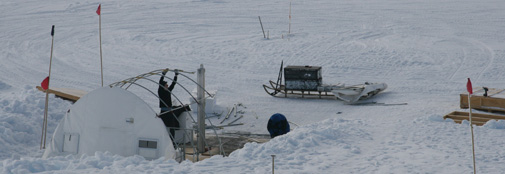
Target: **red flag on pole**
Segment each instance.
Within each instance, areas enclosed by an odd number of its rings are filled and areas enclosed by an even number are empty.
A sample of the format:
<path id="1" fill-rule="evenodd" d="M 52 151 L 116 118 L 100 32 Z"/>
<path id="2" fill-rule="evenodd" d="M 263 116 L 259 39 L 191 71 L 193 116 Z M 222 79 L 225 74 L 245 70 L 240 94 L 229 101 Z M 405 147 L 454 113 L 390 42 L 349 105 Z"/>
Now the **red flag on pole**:
<path id="1" fill-rule="evenodd" d="M 470 79 L 471 78 L 468 78 L 467 87 L 467 92 L 468 90 L 469 94 L 473 94 L 473 90 L 472 85 Z"/>
<path id="2" fill-rule="evenodd" d="M 47 90 L 49 86 L 49 76 L 45 78 L 41 83 L 41 87 L 45 90 Z"/>
<path id="3" fill-rule="evenodd" d="M 96 11 L 97 14 L 100 15 L 101 4 L 99 4 L 98 9 Z"/>

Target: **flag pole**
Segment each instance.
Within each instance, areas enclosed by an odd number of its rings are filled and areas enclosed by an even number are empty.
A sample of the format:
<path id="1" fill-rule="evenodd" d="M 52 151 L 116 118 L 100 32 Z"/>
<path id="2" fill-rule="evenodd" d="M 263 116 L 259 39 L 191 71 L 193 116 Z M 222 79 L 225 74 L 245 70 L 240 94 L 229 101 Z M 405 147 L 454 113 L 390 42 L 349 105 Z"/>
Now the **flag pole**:
<path id="1" fill-rule="evenodd" d="M 289 25 L 288 34 L 290 34 L 291 24 L 291 0 L 290 2 L 289 15 Z"/>
<path id="2" fill-rule="evenodd" d="M 471 83 L 470 78 L 468 78 L 467 86 L 468 94 L 468 98 L 469 114 L 470 130 L 471 128 L 472 144 L 473 166 L 474 174 L 476 174 L 476 168 L 475 155 L 474 140 L 474 136 L 472 120 L 472 115 L 471 100 L 471 96 L 473 92 L 472 86 Z"/>
<path id="3" fill-rule="evenodd" d="M 472 120 L 472 109 L 470 103 L 471 103 L 470 100 L 471 94 L 469 94 L 468 96 L 469 110 L 470 108 L 469 114 L 470 126 L 471 130 L 472 142 L 472 148 L 473 160 L 473 164 L 474 174 L 476 174 L 475 154 L 474 141 L 474 136 Z"/>
<path id="4" fill-rule="evenodd" d="M 47 131 L 47 127 L 48 109 L 48 101 L 49 87 L 51 72 L 52 58 L 53 54 L 54 36 L 54 30 L 55 26 L 53 24 L 52 27 L 51 34 L 52 38 L 51 49 L 50 57 L 49 74 L 47 84 L 48 88 L 44 91 L 46 92 L 45 105 L 44 116 L 43 121 L 42 132 L 40 149 L 45 149 L 46 139 Z"/>
<path id="5" fill-rule="evenodd" d="M 100 52 L 100 56 L 101 72 L 101 84 L 103 88 L 103 71 L 102 54 L 102 50 L 101 33 L 101 4 L 99 4 L 99 6 L 97 10 L 97 14 L 99 15 L 99 32 Z"/>

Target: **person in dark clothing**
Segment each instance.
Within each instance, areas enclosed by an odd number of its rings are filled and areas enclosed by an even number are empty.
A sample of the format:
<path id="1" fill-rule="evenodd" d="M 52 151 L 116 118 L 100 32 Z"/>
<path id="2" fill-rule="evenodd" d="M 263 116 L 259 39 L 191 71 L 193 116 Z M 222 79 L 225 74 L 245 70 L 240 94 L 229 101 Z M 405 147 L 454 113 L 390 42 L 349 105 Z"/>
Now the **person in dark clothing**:
<path id="1" fill-rule="evenodd" d="M 271 138 L 288 133 L 290 130 L 290 126 L 286 118 L 283 114 L 277 113 L 273 115 L 272 115 L 269 120 L 267 125 L 267 129 L 270 134 Z"/>
<path id="2" fill-rule="evenodd" d="M 166 127 L 169 127 L 170 131 L 170 138 L 172 139 L 172 143 L 175 136 L 175 129 L 179 129 L 179 123 L 177 117 L 177 115 L 173 112 L 166 112 L 172 110 L 172 100 L 171 95 L 177 81 L 178 72 L 176 71 L 172 82 L 170 86 L 169 87 L 166 81 L 164 81 L 164 77 L 166 74 L 166 70 L 161 77 L 159 81 L 158 95 L 160 99 L 159 106 L 161 110 L 160 113 L 164 113 L 163 114 L 159 116 L 163 121 Z"/>
<path id="3" fill-rule="evenodd" d="M 170 86 L 169 87 L 166 81 L 164 81 L 164 78 L 166 74 L 166 72 L 163 72 L 161 77 L 159 81 L 160 87 L 159 85 L 158 91 L 158 95 L 160 98 L 160 100 L 159 105 L 162 110 L 168 110 L 168 108 L 172 107 L 172 104 L 171 93 L 175 86 L 177 81 L 178 72 L 175 72 L 175 75 L 172 82 Z"/>

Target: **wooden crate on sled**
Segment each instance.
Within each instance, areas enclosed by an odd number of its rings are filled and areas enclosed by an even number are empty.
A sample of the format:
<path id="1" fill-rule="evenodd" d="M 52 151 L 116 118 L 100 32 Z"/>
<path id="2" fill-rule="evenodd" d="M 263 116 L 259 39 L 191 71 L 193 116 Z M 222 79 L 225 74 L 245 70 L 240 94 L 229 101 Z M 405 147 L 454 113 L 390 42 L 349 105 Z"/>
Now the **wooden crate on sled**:
<path id="1" fill-rule="evenodd" d="M 470 100 L 471 108 L 485 111 L 490 112 L 505 112 L 505 89 L 501 89 L 489 88 L 488 87 L 487 96 L 485 96 L 486 92 L 483 87 L 475 87 L 477 88 L 473 88 L 474 92 L 472 95 Z M 468 94 L 460 94 L 460 108 L 465 109 L 469 108 L 468 107 Z"/>

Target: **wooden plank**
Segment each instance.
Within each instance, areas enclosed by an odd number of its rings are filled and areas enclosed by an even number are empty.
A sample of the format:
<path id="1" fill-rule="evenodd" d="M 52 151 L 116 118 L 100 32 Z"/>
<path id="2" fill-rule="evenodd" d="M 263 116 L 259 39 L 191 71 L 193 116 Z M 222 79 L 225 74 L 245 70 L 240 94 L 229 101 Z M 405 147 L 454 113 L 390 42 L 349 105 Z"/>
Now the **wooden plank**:
<path id="1" fill-rule="evenodd" d="M 209 156 L 218 155 L 220 151 L 218 147 L 212 147 L 211 150 L 208 151 L 202 154 L 202 155 Z"/>
<path id="2" fill-rule="evenodd" d="M 209 150 L 201 154 L 201 155 L 206 156 L 210 156 L 219 154 L 219 148 L 217 147 L 212 147 L 211 150 Z M 194 148 L 187 147 L 186 149 L 185 147 L 185 153 L 189 155 L 193 155 L 195 153 Z"/>
<path id="3" fill-rule="evenodd" d="M 189 160 L 193 162 L 198 162 L 198 160 L 196 159 L 196 155 L 194 156 L 190 154 L 187 154 L 185 157 L 186 160 Z M 199 162 L 200 161 L 210 158 L 212 156 L 204 156 L 200 155 L 198 158 L 199 158 Z"/>
<path id="4" fill-rule="evenodd" d="M 469 120 L 469 117 L 467 116 L 450 115 L 449 115 L 444 118 L 450 118 L 454 120 Z M 476 121 L 481 122 L 486 122 L 490 120 L 492 120 L 492 118 L 487 118 L 477 117 L 473 117 L 472 115 L 472 122 Z"/>
<path id="5" fill-rule="evenodd" d="M 480 113 L 472 113 L 472 123 L 479 126 L 482 125 L 484 125 L 487 121 L 492 120 L 505 120 L 505 116 L 503 115 L 482 114 Z M 457 123 L 461 123 L 464 120 L 469 120 L 469 114 L 470 113 L 466 112 L 455 111 L 448 114 L 443 117 L 445 119 L 449 118 L 453 120 L 453 121 Z"/>
<path id="6" fill-rule="evenodd" d="M 49 93 L 61 98 L 67 100 L 74 102 L 76 101 L 86 94 L 87 92 L 82 90 L 65 88 L 50 88 L 46 91 Z M 43 92 L 46 92 L 42 87 L 38 86 L 36 86 L 37 89 Z"/>
<path id="7" fill-rule="evenodd" d="M 505 120 L 505 115 L 486 114 L 478 113 L 472 113 L 472 118 L 475 117 L 486 118 L 497 119 L 501 119 Z M 467 116 L 466 117 L 470 116 L 469 115 L 469 113 L 467 112 L 455 111 L 453 112 L 447 115 Z"/>

